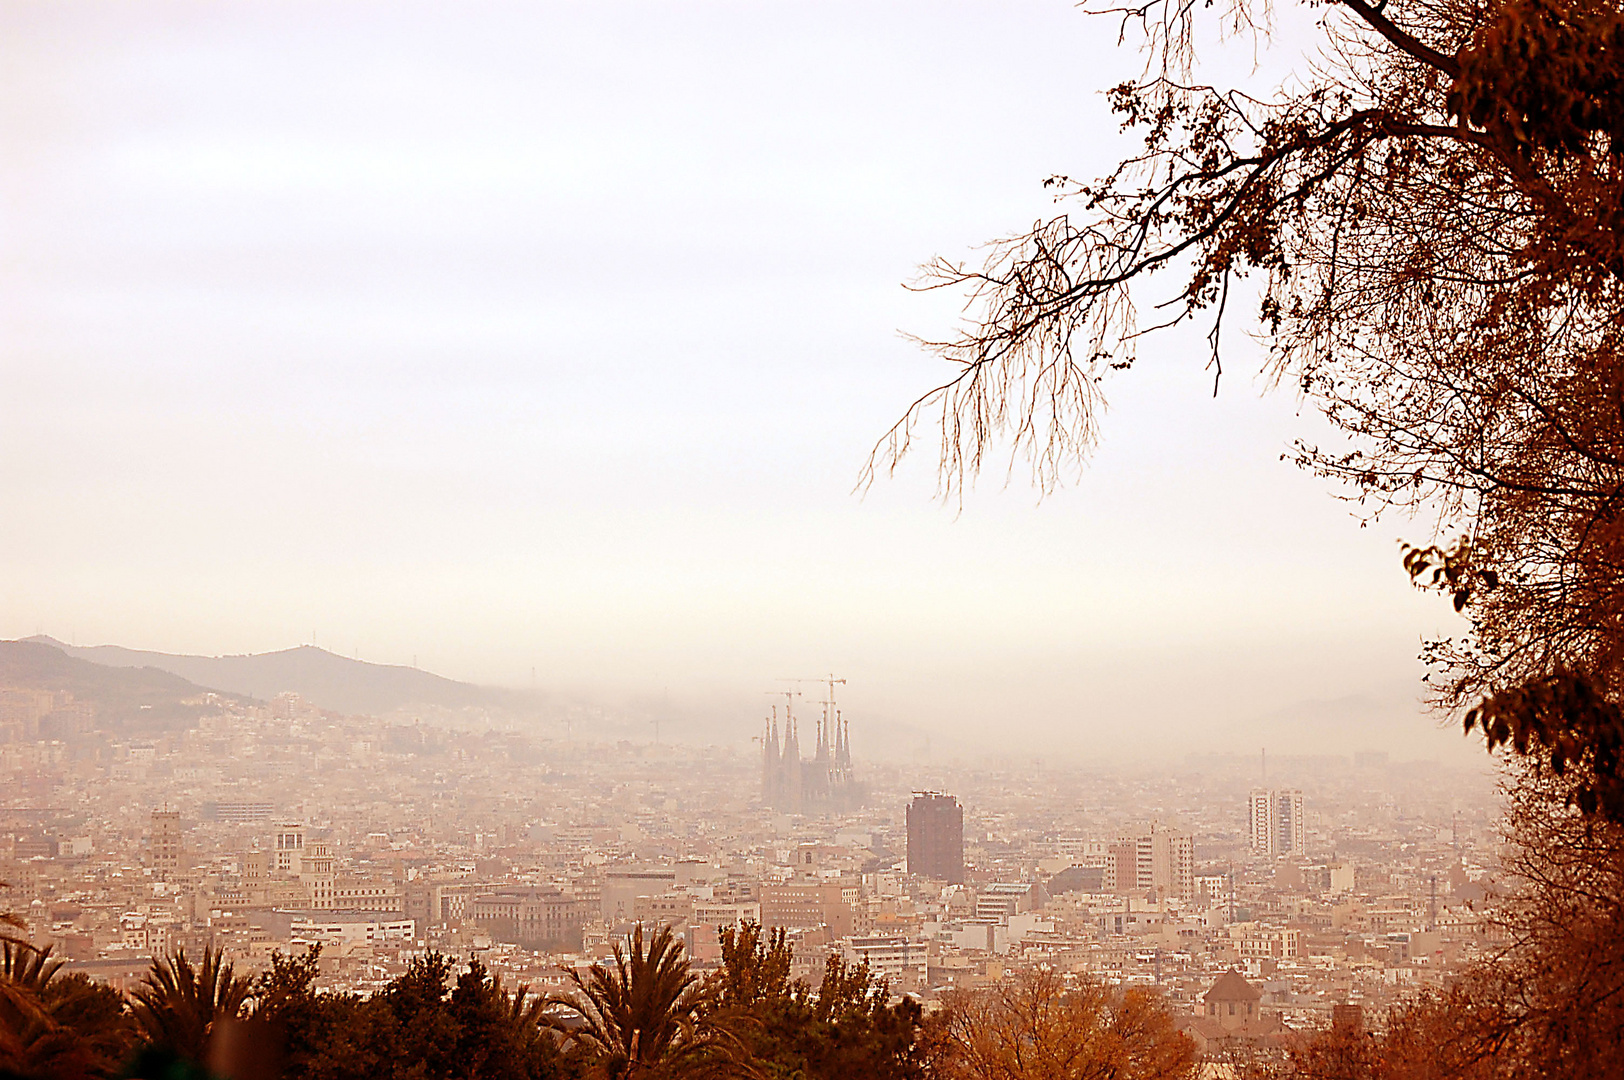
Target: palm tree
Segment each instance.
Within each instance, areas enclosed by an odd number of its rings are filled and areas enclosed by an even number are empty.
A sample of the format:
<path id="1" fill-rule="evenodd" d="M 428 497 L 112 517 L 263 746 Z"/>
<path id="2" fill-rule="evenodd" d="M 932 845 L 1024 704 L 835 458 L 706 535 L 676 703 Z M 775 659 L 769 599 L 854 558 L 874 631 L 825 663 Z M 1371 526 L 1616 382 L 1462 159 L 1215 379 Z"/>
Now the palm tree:
<path id="1" fill-rule="evenodd" d="M 17 943 L 26 943 L 26 938 L 17 932 L 26 930 L 26 923 L 22 918 L 12 911 L 0 911 L 0 942 Z M 0 888 L 6 887 L 7 883 L 0 880 Z"/>
<path id="2" fill-rule="evenodd" d="M 52 947 L 38 948 L 26 942 L 8 939 L 0 943 L 0 980 L 38 994 L 44 991 L 65 962 L 50 958 Z"/>
<path id="3" fill-rule="evenodd" d="M 80 974 L 57 978 L 64 962 L 51 958 L 51 950 L 12 940 L 0 941 L 0 1074 L 59 1078 L 110 1075 L 128 1046 L 129 1033 L 120 995 Z"/>
<path id="4" fill-rule="evenodd" d="M 555 1003 L 543 994 L 532 995 L 528 985 L 522 984 L 510 993 L 497 981 L 495 988 L 503 1003 L 504 1020 L 521 1046 L 528 1046 L 543 1036 L 543 1029 L 550 1028 L 549 1017 Z"/>
<path id="5" fill-rule="evenodd" d="M 547 999 L 546 1023 L 578 1041 L 594 1057 L 603 1073 L 614 1080 L 748 1071 L 737 1055 L 742 1046 L 727 1028 L 704 1016 L 702 1007 L 709 993 L 692 970 L 669 926 L 659 926 L 645 944 L 643 925 L 639 923 L 623 943 L 615 943 L 612 965 L 596 965 L 585 979 L 572 969 L 567 974 L 576 987 L 573 995 Z M 579 1026 L 567 1024 L 552 1008 L 559 1006 L 579 1018 Z"/>
<path id="6" fill-rule="evenodd" d="M 210 1034 L 220 1021 L 242 1018 L 253 985 L 250 976 L 235 976 L 233 965 L 223 960 L 220 950 L 205 948 L 201 963 L 194 968 L 182 948 L 167 957 L 155 958 L 141 985 L 132 994 L 131 1012 L 149 1043 L 193 1061 L 202 1061 Z"/>
<path id="7" fill-rule="evenodd" d="M 55 1027 L 40 1000 L 39 988 L 54 973 L 57 962 L 41 977 L 48 950 L 38 950 L 22 939 L 7 932 L 0 935 L 0 1072 L 23 1072 L 22 1066 L 32 1057 L 31 1051 L 38 1038 Z M 4 918 L 4 926 L 21 928 L 21 922 L 8 914 Z"/>

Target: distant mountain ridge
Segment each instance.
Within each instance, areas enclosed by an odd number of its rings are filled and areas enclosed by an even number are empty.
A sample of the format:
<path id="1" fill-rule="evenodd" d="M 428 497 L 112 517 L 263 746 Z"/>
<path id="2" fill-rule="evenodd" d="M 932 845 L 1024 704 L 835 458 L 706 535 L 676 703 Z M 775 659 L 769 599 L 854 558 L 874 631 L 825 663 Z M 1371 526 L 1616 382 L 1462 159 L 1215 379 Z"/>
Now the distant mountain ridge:
<path id="1" fill-rule="evenodd" d="M 74 659 L 116 669 L 155 669 L 210 689 L 267 700 L 283 692 L 293 692 L 315 707 L 347 714 L 380 715 L 415 705 L 454 709 L 470 707 L 511 707 L 520 695 L 452 680 L 412 667 L 376 664 L 345 658 L 309 644 L 270 653 L 208 657 L 137 650 L 111 645 L 77 647 L 40 634 L 20 642 L 50 647 Z"/>
<path id="2" fill-rule="evenodd" d="M 111 729 L 137 733 L 192 725 L 198 715 L 219 709 L 201 702 L 209 692 L 227 698 L 241 696 L 196 684 L 179 675 L 151 667 L 111 667 L 69 655 L 43 640 L 0 640 L 0 687 L 70 694 L 74 701 L 94 705 L 99 722 Z"/>
<path id="3" fill-rule="evenodd" d="M 97 707 L 97 716 L 128 736 L 150 737 L 152 730 L 194 726 L 198 717 L 219 712 L 225 703 L 205 703 L 206 693 L 263 703 L 288 690 L 317 708 L 348 715 L 384 716 L 416 708 L 424 721 L 455 726 L 464 722 L 515 725 L 547 737 L 603 742 L 643 742 L 663 729 L 665 739 L 692 744 L 745 746 L 761 724 L 757 695 L 724 691 L 673 703 L 667 696 L 490 687 L 457 681 L 412 667 L 367 663 L 308 646 L 261 654 L 208 657 L 132 649 L 116 645 L 73 646 L 44 635 L 18 640 L 0 639 L 0 687 L 64 691 Z M 953 738 L 901 721 L 878 719 L 853 724 L 854 756 L 868 760 L 908 761 L 930 756 L 933 741 L 938 755 L 964 753 Z"/>

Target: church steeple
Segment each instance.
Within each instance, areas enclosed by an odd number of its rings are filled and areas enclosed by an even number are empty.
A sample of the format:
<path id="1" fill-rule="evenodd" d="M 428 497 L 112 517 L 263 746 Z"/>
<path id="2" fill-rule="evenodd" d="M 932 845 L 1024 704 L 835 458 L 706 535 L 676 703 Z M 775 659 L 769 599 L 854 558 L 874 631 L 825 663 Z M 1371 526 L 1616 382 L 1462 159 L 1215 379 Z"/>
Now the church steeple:
<path id="1" fill-rule="evenodd" d="M 762 800 L 765 805 L 771 807 L 776 805 L 779 800 L 780 756 L 776 710 L 774 705 L 770 716 L 764 723 L 764 731 L 762 739 Z"/>

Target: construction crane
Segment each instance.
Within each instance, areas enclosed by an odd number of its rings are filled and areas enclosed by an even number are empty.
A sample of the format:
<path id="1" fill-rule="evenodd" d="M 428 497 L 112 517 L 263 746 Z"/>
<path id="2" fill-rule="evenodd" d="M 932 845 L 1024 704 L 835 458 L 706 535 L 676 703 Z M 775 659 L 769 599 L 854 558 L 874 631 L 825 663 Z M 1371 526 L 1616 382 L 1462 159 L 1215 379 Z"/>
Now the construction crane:
<path id="1" fill-rule="evenodd" d="M 801 684 L 808 683 L 816 683 L 823 684 L 826 688 L 826 698 L 818 704 L 825 706 L 825 716 L 829 715 L 827 711 L 836 705 L 834 689 L 835 685 L 844 685 L 848 681 L 844 678 L 840 678 L 831 673 L 827 676 L 808 678 L 780 678 L 775 681 L 792 684 L 798 688 Z M 788 695 L 792 691 L 779 691 L 775 692 Z M 799 696 L 798 689 L 793 694 Z"/>
<path id="2" fill-rule="evenodd" d="M 790 714 L 792 699 L 802 696 L 799 689 L 790 690 L 770 691 L 766 692 L 766 696 L 773 697 L 782 696 L 786 698 L 785 706 L 787 719 Z M 789 680 L 778 680 L 781 681 L 791 681 Z"/>
<path id="3" fill-rule="evenodd" d="M 828 700 L 822 704 L 834 705 L 834 686 L 846 684 L 847 680 L 831 673 L 825 676 L 806 678 L 795 678 L 781 677 L 775 680 L 781 682 L 799 686 L 805 683 L 815 683 L 824 684 L 827 688 Z M 781 690 L 779 693 L 788 693 Z"/>

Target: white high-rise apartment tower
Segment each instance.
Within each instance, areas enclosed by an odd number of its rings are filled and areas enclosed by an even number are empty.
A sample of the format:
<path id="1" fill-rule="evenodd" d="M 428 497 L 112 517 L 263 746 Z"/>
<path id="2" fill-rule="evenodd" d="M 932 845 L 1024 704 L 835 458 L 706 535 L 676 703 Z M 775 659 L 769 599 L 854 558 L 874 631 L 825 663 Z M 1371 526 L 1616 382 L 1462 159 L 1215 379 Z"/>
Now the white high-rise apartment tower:
<path id="1" fill-rule="evenodd" d="M 1305 845 L 1305 829 L 1302 791 L 1298 790 L 1285 790 L 1275 791 L 1258 789 L 1251 792 L 1249 800 L 1249 827 L 1252 851 L 1269 856 L 1301 853 Z"/>
<path id="2" fill-rule="evenodd" d="M 1272 823 L 1273 817 L 1273 792 L 1265 790 L 1252 790 L 1249 799 L 1249 825 L 1250 847 L 1253 852 L 1271 854 L 1274 848 Z"/>

